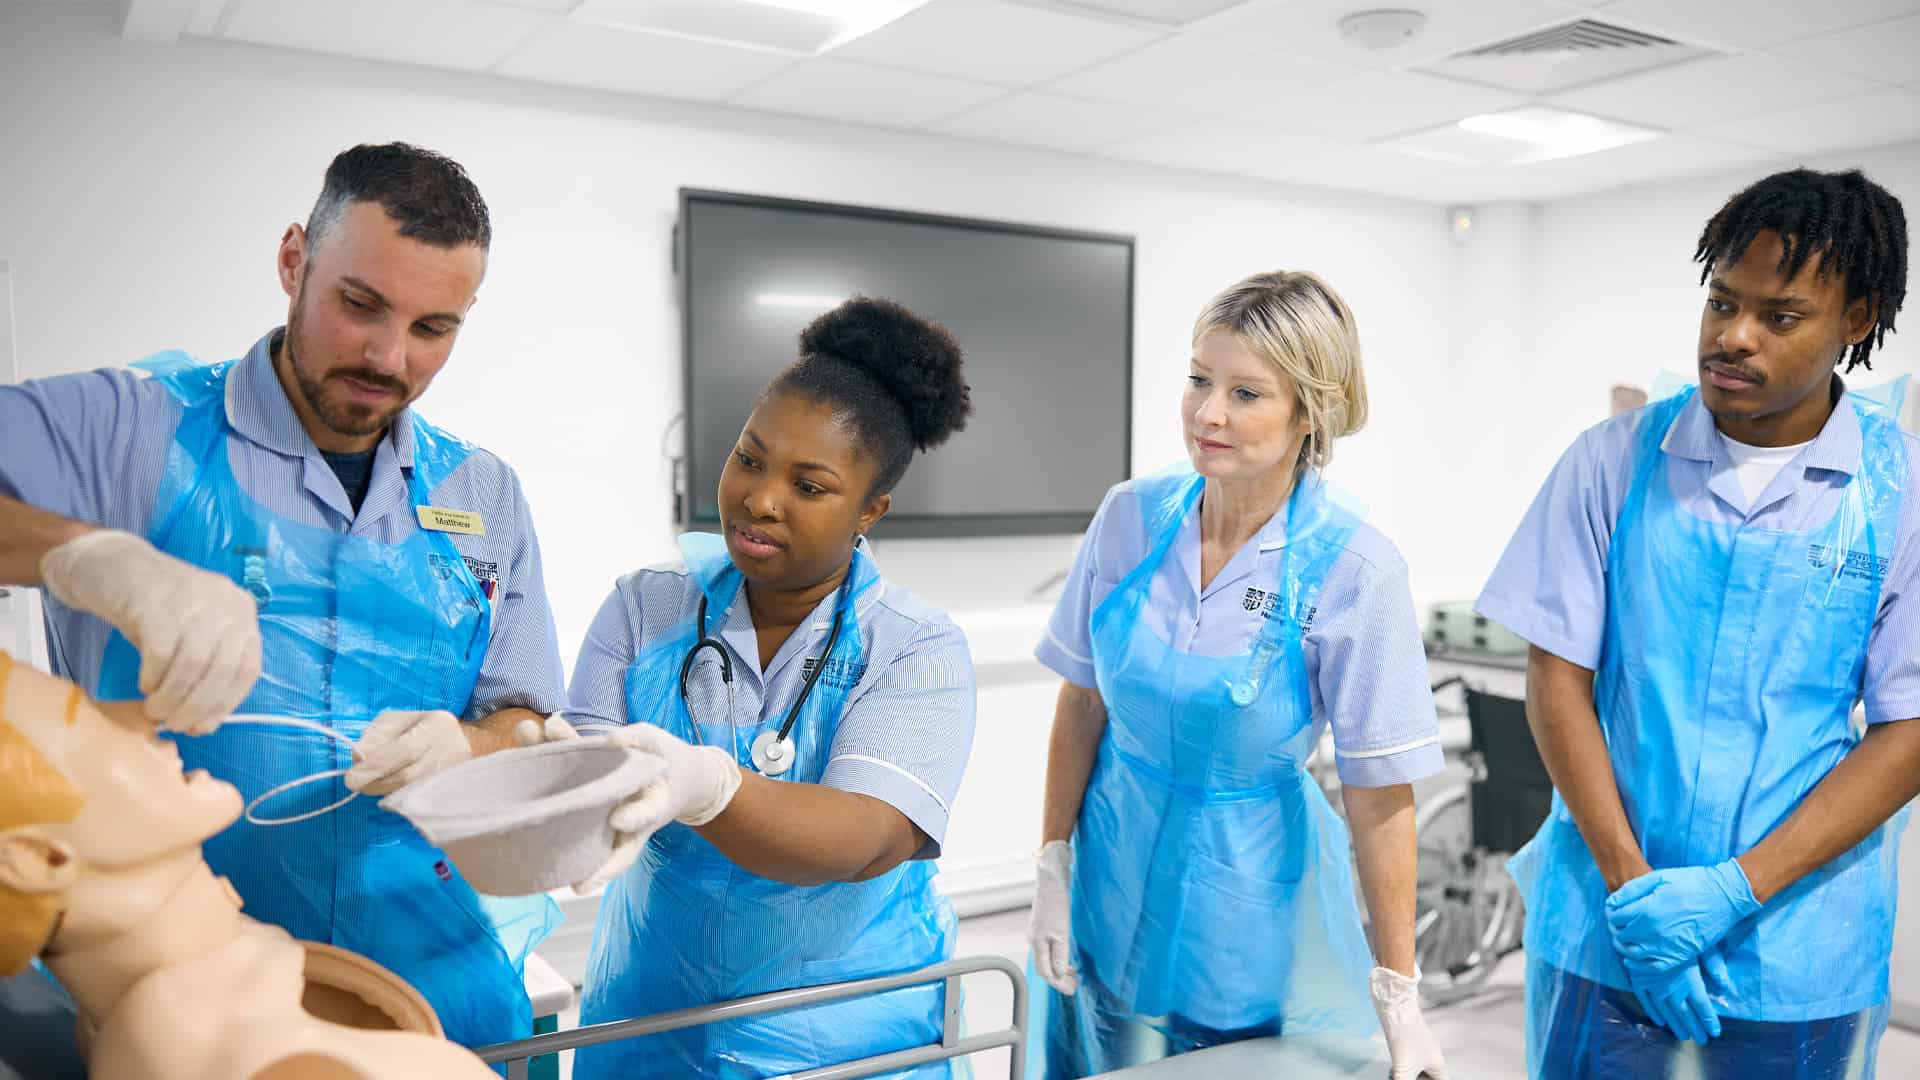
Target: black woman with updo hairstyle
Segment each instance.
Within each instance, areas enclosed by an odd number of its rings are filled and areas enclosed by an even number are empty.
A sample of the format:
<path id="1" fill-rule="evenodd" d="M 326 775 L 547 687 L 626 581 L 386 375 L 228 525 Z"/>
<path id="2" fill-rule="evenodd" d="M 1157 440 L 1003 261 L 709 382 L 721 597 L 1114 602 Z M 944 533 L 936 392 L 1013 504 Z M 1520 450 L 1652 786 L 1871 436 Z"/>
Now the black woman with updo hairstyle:
<path id="1" fill-rule="evenodd" d="M 663 759 L 663 774 L 613 810 L 614 856 L 581 890 L 606 882 L 583 997 L 581 1024 L 619 1020 L 779 990 L 913 970 L 952 956 L 956 919 L 933 885 L 933 867 L 973 739 L 975 679 L 965 637 L 947 616 L 879 575 L 864 535 L 884 517 L 915 453 L 934 448 L 963 427 L 971 409 L 959 346 L 946 330 L 889 301 L 856 297 L 816 319 L 801 335 L 799 357 L 762 390 L 717 485 L 721 533 L 684 536 L 681 560 L 622 576 L 589 630 L 573 674 L 569 715 L 522 727 L 524 742 L 598 733 Z M 945 991 L 936 985 L 580 1049 L 575 1077 L 772 1076 L 940 1042 Z M 947 1076 L 946 1063 L 899 1075 Z"/>

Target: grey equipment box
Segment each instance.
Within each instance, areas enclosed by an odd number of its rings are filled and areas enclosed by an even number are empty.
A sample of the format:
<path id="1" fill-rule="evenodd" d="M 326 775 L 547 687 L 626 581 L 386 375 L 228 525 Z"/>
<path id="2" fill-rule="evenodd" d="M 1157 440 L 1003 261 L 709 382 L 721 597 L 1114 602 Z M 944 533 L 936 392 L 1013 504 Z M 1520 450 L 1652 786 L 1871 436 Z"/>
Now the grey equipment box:
<path id="1" fill-rule="evenodd" d="M 1429 610 L 1424 639 L 1429 650 L 1453 653 L 1475 653 L 1498 656 L 1525 656 L 1528 650 L 1528 643 L 1504 627 L 1473 611 L 1471 601 L 1448 601 L 1433 604 Z"/>

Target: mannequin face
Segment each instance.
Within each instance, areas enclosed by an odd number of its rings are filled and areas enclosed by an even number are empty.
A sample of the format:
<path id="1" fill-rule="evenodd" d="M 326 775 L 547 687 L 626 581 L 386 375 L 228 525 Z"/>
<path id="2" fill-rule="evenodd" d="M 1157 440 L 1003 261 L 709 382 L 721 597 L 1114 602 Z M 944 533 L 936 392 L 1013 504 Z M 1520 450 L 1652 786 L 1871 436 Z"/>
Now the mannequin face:
<path id="1" fill-rule="evenodd" d="M 137 705 L 98 707 L 72 685 L 0 656 L 0 717 L 27 739 L 48 767 L 67 777 L 86 797 L 79 815 L 68 822 L 45 825 L 40 832 L 62 844 L 82 866 L 107 870 L 128 868 L 198 846 L 233 822 L 242 810 L 238 790 L 199 771 L 183 775 L 177 748 L 157 736 Z"/>

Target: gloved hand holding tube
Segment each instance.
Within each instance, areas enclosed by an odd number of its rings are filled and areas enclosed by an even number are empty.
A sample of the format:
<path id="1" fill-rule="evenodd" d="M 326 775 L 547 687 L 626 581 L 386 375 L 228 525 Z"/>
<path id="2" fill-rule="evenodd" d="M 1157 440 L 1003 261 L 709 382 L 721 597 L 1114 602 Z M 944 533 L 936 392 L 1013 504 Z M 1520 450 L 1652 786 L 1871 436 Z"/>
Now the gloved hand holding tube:
<path id="1" fill-rule="evenodd" d="M 165 554 L 137 534 L 97 528 L 50 549 L 40 560 L 41 579 L 49 593 L 70 607 L 97 616 L 116 628 L 140 653 L 139 689 L 146 698 L 146 714 L 165 730 L 198 735 L 210 733 L 249 696 L 262 668 L 262 651 L 255 598 L 228 579 Z"/>

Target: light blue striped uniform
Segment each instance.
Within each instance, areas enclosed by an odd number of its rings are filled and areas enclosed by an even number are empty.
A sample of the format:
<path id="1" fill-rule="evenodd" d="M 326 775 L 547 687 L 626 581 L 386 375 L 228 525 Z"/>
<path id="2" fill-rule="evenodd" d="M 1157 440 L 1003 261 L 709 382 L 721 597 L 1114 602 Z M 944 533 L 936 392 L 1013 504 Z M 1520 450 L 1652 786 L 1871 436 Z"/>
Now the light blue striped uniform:
<path id="1" fill-rule="evenodd" d="M 1403 559 L 1386 536 L 1362 522 L 1329 573 L 1302 642 L 1312 679 L 1311 696 L 1318 738 L 1331 726 L 1338 774 L 1344 784 L 1368 788 L 1409 782 L 1440 772 L 1444 765 L 1426 662 Z M 1201 588 L 1199 506 L 1197 502 L 1151 581 L 1143 616 L 1146 628 L 1178 652 L 1217 657 L 1244 653 L 1273 609 L 1271 600 L 1286 545 L 1285 513 L 1276 514 L 1205 587 Z M 1084 538 L 1036 657 L 1075 686 L 1094 687 L 1090 622 L 1094 610 L 1147 555 L 1150 542 L 1131 480 L 1110 490 Z"/>
<path id="2" fill-rule="evenodd" d="M 146 535 L 165 464 L 182 413 L 180 403 L 161 385 L 130 369 L 108 368 L 0 387 L 0 493 L 68 518 Z M 407 490 L 413 463 L 412 425 L 399 418 L 378 445 L 368 491 L 357 516 L 340 482 L 303 428 L 273 370 L 270 354 L 278 329 L 256 342 L 229 377 L 225 410 L 234 431 L 227 448 L 235 476 L 249 496 L 277 515 L 308 525 L 396 544 L 420 529 Z M 494 579 L 491 638 L 465 718 L 474 719 L 515 704 L 548 713 L 564 705 L 564 683 L 539 548 L 526 498 L 512 469 L 491 453 L 478 449 L 431 492 L 433 506 L 480 513 L 486 535 L 451 534 L 453 544 L 483 584 Z M 49 597 L 46 606 L 50 658 L 56 672 L 87 688 L 95 687 L 110 628 L 96 617 L 73 611 Z"/>
<path id="3" fill-rule="evenodd" d="M 858 599 L 856 609 L 866 667 L 853 687 L 834 738 L 822 785 L 878 798 L 900 811 L 930 838 L 916 858 L 937 858 L 971 746 L 975 721 L 975 676 L 966 640 L 956 624 L 907 590 L 883 579 Z M 583 731 L 653 718 L 628 716 L 623 677 L 644 644 L 695 618 L 700 591 L 682 561 L 636 571 L 620 578 L 590 626 L 573 672 L 569 719 Z M 710 605 L 709 632 L 727 646 L 735 671 L 734 716 L 744 730 L 764 722 L 777 727 L 800 692 L 811 663 L 817 662 L 831 630 L 836 595 L 823 599 L 809 621 L 791 635 L 762 672 L 756 633 L 742 590 L 724 612 Z M 724 718 L 727 706 L 717 661 L 707 649 L 689 677 L 690 706 L 698 722 L 711 724 Z"/>
<path id="4" fill-rule="evenodd" d="M 1588 669 L 1599 668 L 1607 601 L 1606 571 L 1613 527 L 1632 481 L 1633 449 L 1639 425 L 1651 411 L 1643 408 L 1605 421 L 1582 434 L 1563 455 L 1527 512 L 1477 602 L 1477 610 L 1544 650 Z M 1682 412 L 1662 442 L 1674 494 L 1684 511 L 1709 523 L 1788 532 L 1807 531 L 1833 518 L 1848 477 L 1859 467 L 1862 442 L 1859 423 L 1851 410 L 1837 409 L 1817 438 L 1780 472 L 1747 511 L 1748 501 L 1711 416 L 1697 401 Z M 1920 543 L 1920 479 L 1912 475 L 1920 458 L 1920 440 L 1903 433 L 1908 452 L 1908 480 L 1893 551 L 1869 640 L 1861 691 L 1869 724 L 1920 717 Z"/>

